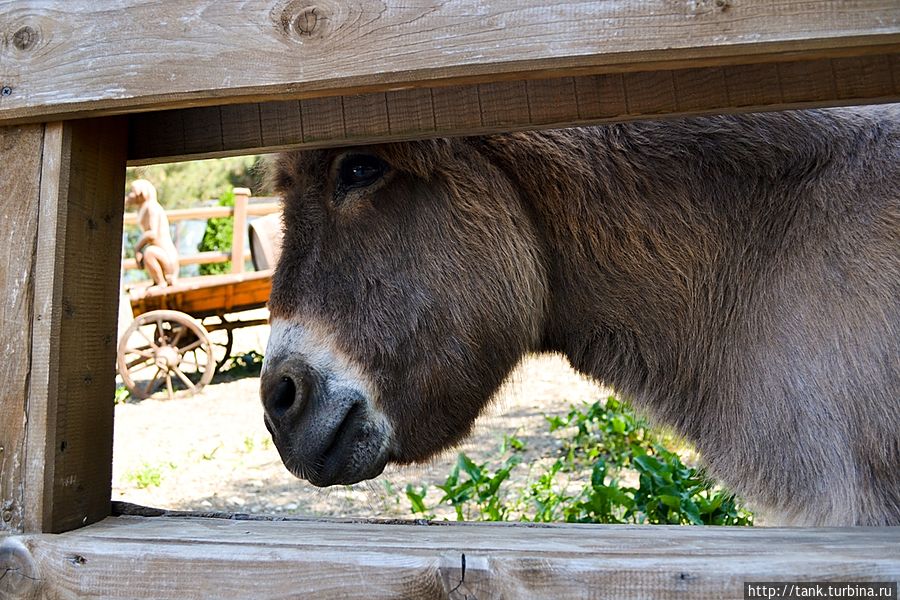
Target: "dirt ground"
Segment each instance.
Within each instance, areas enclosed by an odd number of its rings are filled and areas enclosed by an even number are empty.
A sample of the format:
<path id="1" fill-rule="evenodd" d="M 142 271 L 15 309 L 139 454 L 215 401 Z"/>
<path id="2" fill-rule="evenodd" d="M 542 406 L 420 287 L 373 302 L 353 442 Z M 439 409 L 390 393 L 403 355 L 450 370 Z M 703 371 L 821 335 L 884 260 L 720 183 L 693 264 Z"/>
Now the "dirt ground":
<path id="1" fill-rule="evenodd" d="M 320 489 L 294 477 L 284 468 L 264 426 L 256 377 L 232 378 L 218 375 L 198 396 L 164 400 L 129 401 L 116 407 L 113 499 L 162 508 L 185 510 L 215 510 L 250 513 L 344 516 L 378 518 L 412 518 L 404 491 L 407 484 L 443 483 L 461 449 L 477 461 L 494 455 L 505 434 L 514 434 L 526 443 L 525 464 L 533 464 L 543 457 L 556 456 L 556 441 L 548 435 L 545 414 L 562 414 L 572 405 L 606 396 L 606 391 L 572 371 L 561 357 L 543 356 L 525 360 L 488 411 L 480 418 L 472 435 L 460 448 L 448 451 L 428 464 L 402 467 L 391 466 L 377 479 L 355 485 Z M 268 334 L 268 326 L 237 330 L 233 354 L 253 349 L 263 353 Z M 528 468 L 514 469 L 513 478 L 527 476 Z"/>

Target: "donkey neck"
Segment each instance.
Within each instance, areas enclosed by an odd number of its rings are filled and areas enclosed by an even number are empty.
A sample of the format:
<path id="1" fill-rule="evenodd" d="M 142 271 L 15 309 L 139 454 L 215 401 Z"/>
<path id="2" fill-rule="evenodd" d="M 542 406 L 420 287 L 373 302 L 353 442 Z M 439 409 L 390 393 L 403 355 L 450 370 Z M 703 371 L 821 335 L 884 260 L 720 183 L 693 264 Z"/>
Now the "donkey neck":
<path id="1" fill-rule="evenodd" d="M 742 375 L 733 358 L 738 349 L 753 341 L 744 339 L 756 273 L 764 272 L 775 249 L 759 244 L 759 230 L 773 232 L 789 223 L 801 227 L 796 199 L 769 193 L 779 180 L 790 182 L 817 170 L 829 158 L 812 125 L 771 117 L 737 119 L 726 117 L 523 133 L 489 137 L 483 142 L 491 159 L 513 180 L 542 240 L 551 295 L 542 349 L 562 352 L 579 369 L 636 398 L 645 398 L 656 408 L 679 405 L 667 418 L 677 426 L 687 413 L 684 399 L 697 403 L 696 410 L 705 410 L 707 401 L 725 402 Z M 795 135 L 801 125 L 810 129 L 803 142 L 772 147 L 772 138 Z"/>

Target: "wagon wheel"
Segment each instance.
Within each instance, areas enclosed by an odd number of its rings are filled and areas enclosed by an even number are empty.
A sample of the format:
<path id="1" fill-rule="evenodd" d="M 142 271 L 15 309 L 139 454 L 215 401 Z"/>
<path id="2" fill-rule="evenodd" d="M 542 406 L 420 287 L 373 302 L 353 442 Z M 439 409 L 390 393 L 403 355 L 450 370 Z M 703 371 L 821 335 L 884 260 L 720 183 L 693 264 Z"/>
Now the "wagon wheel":
<path id="1" fill-rule="evenodd" d="M 214 349 L 216 364 L 216 370 L 221 370 L 231 356 L 234 338 L 233 329 L 230 324 L 226 319 L 224 315 L 216 315 L 221 323 L 214 331 L 210 331 L 210 336 L 214 345 Z"/>
<path id="2" fill-rule="evenodd" d="M 193 395 L 210 382 L 215 370 L 215 360 L 209 335 L 200 322 L 184 313 L 167 310 L 158 310 L 142 314 L 131 324 L 119 342 L 117 364 L 120 375 L 132 396 L 139 399 L 148 398 L 164 388 L 169 399 L 174 398 L 175 390 L 186 389 Z"/>

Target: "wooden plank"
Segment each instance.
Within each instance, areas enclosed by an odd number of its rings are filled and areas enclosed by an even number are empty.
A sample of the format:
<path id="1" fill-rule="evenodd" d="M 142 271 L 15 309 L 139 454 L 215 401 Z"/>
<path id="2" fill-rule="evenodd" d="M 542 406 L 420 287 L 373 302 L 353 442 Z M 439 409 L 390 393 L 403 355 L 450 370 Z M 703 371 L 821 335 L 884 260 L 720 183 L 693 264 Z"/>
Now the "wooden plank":
<path id="1" fill-rule="evenodd" d="M 166 215 L 170 222 L 195 219 L 207 219 L 217 217 L 232 217 L 235 213 L 235 208 L 231 206 L 208 206 L 193 208 L 167 210 Z M 255 202 L 247 205 L 247 216 L 262 216 L 281 211 L 281 206 L 279 202 Z M 123 225 L 138 225 L 137 213 L 133 212 L 124 213 Z"/>
<path id="2" fill-rule="evenodd" d="M 429 86 L 608 72 L 718 66 L 807 58 L 856 56 L 900 44 L 900 7 L 895 0 L 812 0 L 801 3 L 743 0 L 739 2 L 601 1 L 560 5 L 544 0 L 499 0 L 486 5 L 457 0 L 321 3 L 281 0 L 147 2 L 143 0 L 58 0 L 52 1 L 0 0 L 0 9 L 9 40 L 0 51 L 0 84 L 8 89 L 0 99 L 0 121 L 59 118 L 205 105 L 244 103 Z"/>
<path id="3" fill-rule="evenodd" d="M 179 266 L 183 266 L 197 264 L 214 264 L 227 262 L 232 259 L 231 253 L 220 252 L 216 251 L 210 251 L 189 255 L 179 255 L 178 260 Z M 135 259 L 131 258 L 122 260 L 122 270 L 143 270 L 143 267 L 139 267 Z"/>
<path id="4" fill-rule="evenodd" d="M 432 89 L 432 101 L 435 112 L 435 127 L 438 132 L 451 134 L 457 131 L 475 131 L 482 127 L 481 114 L 481 107 L 478 87 L 474 85 L 437 88 Z"/>
<path id="5" fill-rule="evenodd" d="M 744 581 L 896 581 L 900 576 L 900 531 L 894 528 L 790 529 L 696 527 L 472 524 L 385 524 L 308 521 L 293 522 L 157 517 L 117 517 L 67 534 L 25 536 L 19 545 L 31 550 L 18 556 L 38 576 L 43 597 L 114 598 L 306 597 L 323 598 L 582 598 L 741 598 Z"/>
<path id="6" fill-rule="evenodd" d="M 525 81 L 512 81 L 481 84 L 478 88 L 481 111 L 481 121 L 484 126 L 492 130 L 498 130 L 515 127 L 517 123 L 527 122 L 531 124 L 531 117 Z"/>
<path id="7" fill-rule="evenodd" d="M 232 263 L 231 267 L 232 273 L 242 273 L 244 270 L 244 245 L 247 235 L 247 210 L 249 199 L 251 192 L 248 188 L 234 188 L 234 213 L 233 224 L 231 257 Z"/>
<path id="8" fill-rule="evenodd" d="M 263 144 L 269 146 L 278 146 L 285 139 L 302 139 L 302 124 L 299 101 L 294 100 L 266 103 L 260 105 L 260 122 L 262 130 L 261 134 Z"/>
<path id="9" fill-rule="evenodd" d="M 835 80 L 837 95 L 841 98 L 853 98 L 863 96 L 889 95 L 891 85 L 890 62 L 888 57 L 874 57 L 870 58 L 854 58 L 832 59 L 832 66 L 835 72 Z"/>
<path id="10" fill-rule="evenodd" d="M 386 93 L 389 132 L 398 135 L 413 133 L 417 135 L 423 132 L 434 132 L 434 108 L 430 89 L 410 89 L 391 92 Z"/>
<path id="11" fill-rule="evenodd" d="M 31 355 L 32 373 L 28 395 L 27 452 L 25 502 L 29 508 L 24 525 L 26 531 L 63 531 L 97 521 L 108 515 L 111 484 L 113 395 L 114 391 L 118 281 L 122 227 L 126 125 L 124 117 L 51 124 L 47 125 L 43 158 Z"/>
<path id="12" fill-rule="evenodd" d="M 41 124 L 16 127 L 0 128 L 0 161 L 5 172 L 16 175 L 0 177 L 0 228 L 6 233 L 0 237 L 0 286 L 5 298 L 0 308 L 0 345 L 4 350 L 4 359 L 0 364 L 0 498 L 0 533 L 23 530 L 26 510 L 24 492 L 27 482 L 24 476 L 25 461 L 26 403 L 30 369 L 31 319 L 33 300 L 34 266 L 40 190 L 41 162 L 44 128 Z"/>
<path id="13" fill-rule="evenodd" d="M 834 79 L 834 73 L 831 61 L 825 61 L 811 65 L 798 65 L 790 63 L 778 64 L 777 67 L 782 89 L 782 97 L 785 102 L 801 102 L 809 98 L 826 97 L 837 97 L 836 85 Z"/>
<path id="14" fill-rule="evenodd" d="M 526 85 L 530 115 L 530 121 L 536 125 L 551 125 L 567 122 L 573 114 L 578 115 L 578 101 L 573 77 L 554 80 L 541 80 L 525 81 Z"/>
<path id="15" fill-rule="evenodd" d="M 156 144 L 130 146 L 129 164 L 139 165 L 192 158 L 205 158 L 297 148 L 314 148 L 432 137 L 438 135 L 472 135 L 504 131 L 593 124 L 646 117 L 771 110 L 900 101 L 900 66 L 895 76 L 892 64 L 900 65 L 900 54 L 811 61 L 585 76 L 436 88 L 388 94 L 392 109 L 383 93 L 299 101 L 303 123 L 267 139 L 265 128 L 254 115 L 239 124 L 210 125 L 212 131 L 227 127 L 247 130 L 246 136 L 231 138 L 226 148 L 214 141 L 204 148 L 199 139 L 178 139 L 171 131 L 165 134 L 169 150 Z M 210 110 L 203 108 L 130 115 L 131 131 L 153 131 L 175 124 L 180 132 L 188 131 L 180 123 L 191 122 L 195 113 Z M 267 104 L 259 104 L 260 115 L 271 111 Z M 260 146 L 260 138 L 272 142 Z M 183 152 L 186 146 L 196 151 Z"/>
<path id="16" fill-rule="evenodd" d="M 674 78 L 673 82 L 676 96 L 676 103 L 679 111 L 690 112 L 703 109 L 711 104 L 718 104 L 722 106 L 727 106 L 731 105 L 727 84 L 725 78 L 725 70 L 717 67 L 710 68 L 681 70 L 673 72 Z"/>
<path id="17" fill-rule="evenodd" d="M 575 78 L 575 84 L 579 118 L 589 120 L 603 120 L 628 115 L 628 109 L 625 94 L 624 74 L 610 74 Z"/>
<path id="18" fill-rule="evenodd" d="M 301 103 L 303 142 L 313 143 L 338 138 L 342 139 L 347 135 L 344 127 L 342 98 L 338 97 L 311 99 Z"/>
<path id="19" fill-rule="evenodd" d="M 206 276 L 180 279 L 175 285 L 166 288 L 142 289 L 133 289 L 130 293 L 133 312 L 136 315 L 155 310 L 169 309 L 188 313 L 199 318 L 203 316 L 262 307 L 268 300 L 271 289 L 271 270 L 246 273 Z"/>
<path id="20" fill-rule="evenodd" d="M 734 66 L 725 70 L 725 82 L 732 105 L 736 107 L 755 107 L 773 102 L 783 106 L 784 102 L 777 64 L 762 64 Z"/>
<path id="21" fill-rule="evenodd" d="M 173 123 L 173 132 L 177 133 L 179 125 L 185 136 L 184 143 L 186 152 L 194 152 L 198 147 L 209 146 L 217 146 L 226 147 L 225 141 L 224 126 L 225 121 L 231 118 L 230 114 L 224 111 L 226 107 L 205 107 L 192 114 L 190 119 L 181 118 L 180 123 Z M 153 141 L 158 144 L 166 142 L 166 131 L 149 132 L 150 139 L 159 138 Z M 129 143 L 142 144 L 152 143 L 144 136 L 134 139 L 129 134 Z M 232 135 L 228 140 L 232 142 L 238 137 Z"/>
<path id="22" fill-rule="evenodd" d="M 652 71 L 650 72 L 628 73 L 624 74 L 624 81 L 626 104 L 629 114 L 644 115 L 665 115 L 678 112 L 677 99 L 675 92 L 673 72 L 663 71 Z"/>
<path id="23" fill-rule="evenodd" d="M 391 130 L 388 118 L 388 108 L 386 94 L 374 94 L 347 96 L 343 97 L 343 110 L 346 133 L 349 138 L 359 137 L 364 139 L 372 135 L 377 135 L 382 132 Z"/>

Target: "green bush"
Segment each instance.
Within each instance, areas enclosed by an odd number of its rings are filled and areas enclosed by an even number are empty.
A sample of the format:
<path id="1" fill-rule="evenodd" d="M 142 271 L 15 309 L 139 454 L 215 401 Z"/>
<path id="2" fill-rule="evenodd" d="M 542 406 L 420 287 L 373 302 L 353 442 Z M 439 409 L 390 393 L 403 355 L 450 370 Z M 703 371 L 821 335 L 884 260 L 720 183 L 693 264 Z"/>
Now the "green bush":
<path id="1" fill-rule="evenodd" d="M 715 486 L 697 468 L 685 465 L 678 453 L 667 447 L 677 445 L 677 441 L 650 429 L 646 421 L 636 416 L 627 404 L 614 397 L 572 409 L 564 416 L 547 417 L 550 432 L 562 440 L 561 454 L 548 466 L 534 465 L 523 487 L 506 490 L 512 471 L 520 466 L 524 444 L 516 437 L 506 437 L 495 458 L 478 464 L 462 453 L 443 484 L 435 487 L 444 493 L 437 503 L 452 506 L 458 520 L 516 520 L 538 522 L 554 522 L 752 525 L 752 515 L 738 504 L 732 494 Z M 425 486 L 407 486 L 406 493 L 413 514 L 432 519 L 434 507 L 429 508 L 426 499 L 429 489 Z"/>
<path id="2" fill-rule="evenodd" d="M 216 217 L 208 219 L 203 237 L 198 245 L 198 251 L 203 252 L 207 251 L 230 252 L 232 247 L 233 233 L 233 217 Z M 206 275 L 227 273 L 231 272 L 231 260 L 221 263 L 200 264 L 199 269 L 200 275 Z M 234 192 L 230 190 L 220 194 L 218 206 L 234 206 Z"/>

